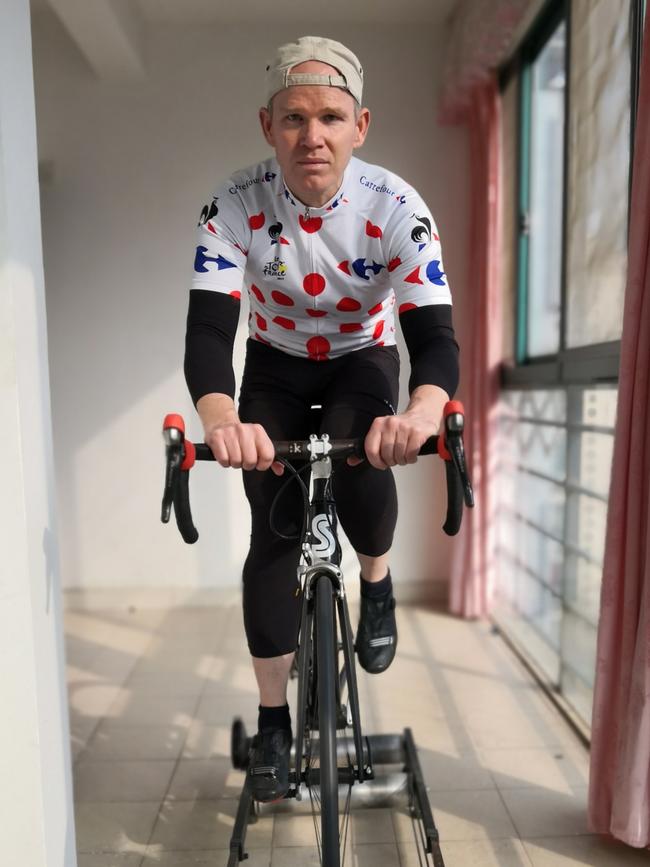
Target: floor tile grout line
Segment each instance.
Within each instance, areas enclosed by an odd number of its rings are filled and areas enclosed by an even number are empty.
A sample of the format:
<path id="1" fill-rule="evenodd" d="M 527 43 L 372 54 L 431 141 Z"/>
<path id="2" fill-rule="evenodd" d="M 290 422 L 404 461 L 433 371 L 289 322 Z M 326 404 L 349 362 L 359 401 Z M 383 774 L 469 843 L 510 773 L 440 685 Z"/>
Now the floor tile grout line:
<path id="1" fill-rule="evenodd" d="M 510 811 L 500 789 L 497 787 L 498 796 L 515 830 L 517 836 L 516 838 L 519 842 L 526 858 L 529 863 L 529 867 L 535 867 L 527 851 L 518 827 L 513 816 Z M 493 772 L 489 771 L 490 775 Z"/>
<path id="2" fill-rule="evenodd" d="M 161 800 L 145 846 L 145 853 L 139 867 L 141 867 L 147 855 L 148 850 L 159 822 L 163 806 L 165 803 L 173 780 L 184 752 L 189 734 L 191 723 L 186 730 L 185 735 L 173 768 L 169 778 L 167 786 Z M 196 718 L 196 713 L 205 692 L 207 681 L 205 677 L 203 679 L 204 683 L 196 698 L 192 713 L 192 723 Z M 215 644 L 208 652 L 213 653 L 217 646 L 216 640 Z M 226 606 L 222 619 L 225 619 Z"/>
<path id="3" fill-rule="evenodd" d="M 132 674 L 134 669 L 138 662 L 146 653 L 154 641 L 160 624 L 158 624 L 151 630 L 146 630 L 150 635 L 149 640 L 144 648 L 140 652 L 138 656 L 133 656 L 133 661 L 124 677 L 118 685 L 118 689 L 127 688 L 128 681 Z M 80 758 L 87 749 L 88 745 L 95 734 L 101 722 L 109 718 L 108 715 L 120 696 L 116 696 L 114 700 L 106 710 L 105 716 L 98 718 L 86 740 L 83 747 L 76 756 L 72 764 L 76 766 Z"/>

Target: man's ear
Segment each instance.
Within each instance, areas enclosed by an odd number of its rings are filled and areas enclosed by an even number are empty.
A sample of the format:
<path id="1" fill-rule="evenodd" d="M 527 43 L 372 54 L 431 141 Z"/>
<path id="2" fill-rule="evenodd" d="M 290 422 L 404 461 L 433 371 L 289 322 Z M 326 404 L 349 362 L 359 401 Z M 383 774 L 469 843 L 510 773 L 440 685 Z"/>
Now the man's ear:
<path id="1" fill-rule="evenodd" d="M 271 127 L 272 124 L 269 110 L 265 107 L 261 107 L 259 111 L 259 117 L 260 123 L 264 137 L 267 142 L 271 147 L 275 147 L 274 138 Z"/>
<path id="2" fill-rule="evenodd" d="M 356 120 L 356 133 L 353 147 L 356 149 L 362 146 L 366 138 L 371 118 L 370 111 L 366 108 L 362 108 Z"/>

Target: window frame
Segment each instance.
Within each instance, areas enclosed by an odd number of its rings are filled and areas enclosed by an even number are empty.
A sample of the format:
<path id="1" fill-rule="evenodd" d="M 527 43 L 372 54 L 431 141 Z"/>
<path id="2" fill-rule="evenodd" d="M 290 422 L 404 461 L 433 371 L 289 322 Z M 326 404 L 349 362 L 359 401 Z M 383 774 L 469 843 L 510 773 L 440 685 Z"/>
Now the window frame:
<path id="1" fill-rule="evenodd" d="M 503 364 L 501 370 L 501 384 L 503 388 L 525 388 L 616 383 L 619 375 L 621 339 L 576 347 L 566 347 L 566 331 L 568 302 L 566 237 L 568 204 L 570 87 L 571 25 L 571 0 L 548 0 L 539 13 L 528 33 L 511 59 L 499 71 L 499 84 L 501 91 L 516 76 L 518 115 L 516 206 L 514 248 L 516 255 L 516 274 L 514 322 L 514 364 Z M 566 78 L 563 160 L 562 255 L 560 297 L 560 345 L 557 353 L 530 358 L 527 354 L 527 242 L 521 238 L 526 213 L 530 139 L 530 90 L 531 66 L 557 27 L 564 19 L 566 30 L 565 72 Z M 628 222 L 632 180 L 631 169 L 636 121 L 645 0 L 630 0 L 631 86 L 631 112 L 630 171 L 628 195 Z"/>
<path id="2" fill-rule="evenodd" d="M 563 583 L 560 593 L 562 617 L 559 645 L 557 649 L 559 671 L 557 682 L 550 680 L 539 659 L 530 654 L 517 635 L 496 617 L 495 622 L 504 639 L 514 648 L 524 663 L 548 692 L 586 743 L 590 737 L 589 725 L 579 708 L 580 673 L 574 660 L 564 653 L 569 617 L 573 616 L 572 602 L 566 591 L 567 571 L 571 556 L 591 562 L 570 534 L 572 508 L 576 509 L 574 493 L 580 493 L 580 486 L 572 476 L 572 434 L 589 432 L 612 433 L 576 419 L 575 410 L 581 389 L 603 386 L 615 389 L 618 383 L 621 340 L 568 348 L 566 344 L 567 288 L 567 223 L 570 114 L 571 0 L 547 0 L 519 49 L 499 72 L 499 84 L 502 91 L 515 80 L 517 112 L 516 175 L 514 198 L 516 210 L 512 238 L 515 262 L 514 323 L 513 347 L 515 362 L 501 364 L 501 386 L 503 391 L 558 390 L 565 391 L 567 404 L 565 428 L 567 432 L 566 477 L 562 485 L 565 491 L 563 545 L 564 550 Z M 527 73 L 530 77 L 530 65 L 563 19 L 566 27 L 565 73 L 566 77 L 563 176 L 560 348 L 556 354 L 526 359 L 521 329 L 527 329 L 526 308 L 527 298 L 521 294 L 521 276 L 522 263 L 520 241 L 522 218 L 522 148 L 529 146 L 524 125 L 526 105 L 522 97 L 522 81 Z M 628 190 L 628 230 L 631 198 L 633 152 L 639 89 L 640 60 L 646 0 L 630 0 L 629 32 L 630 40 L 630 170 Z M 598 501 L 604 498 L 589 488 L 582 492 Z"/>

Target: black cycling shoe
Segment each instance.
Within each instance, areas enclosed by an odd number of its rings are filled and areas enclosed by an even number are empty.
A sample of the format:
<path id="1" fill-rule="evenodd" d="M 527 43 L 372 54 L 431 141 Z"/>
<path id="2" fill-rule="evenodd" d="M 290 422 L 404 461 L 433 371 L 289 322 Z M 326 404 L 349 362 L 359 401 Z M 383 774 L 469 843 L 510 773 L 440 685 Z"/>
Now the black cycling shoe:
<path id="1" fill-rule="evenodd" d="M 247 772 L 250 776 L 252 795 L 255 800 L 262 802 L 269 802 L 279 800 L 285 796 L 289 788 L 289 763 L 292 740 L 291 730 L 279 728 L 269 728 L 257 733 L 253 738 L 250 750 L 249 763 Z"/>
<path id="2" fill-rule="evenodd" d="M 395 655 L 397 643 L 397 633 L 395 613 L 395 600 L 391 590 L 381 597 L 369 597 L 361 595 L 359 623 L 356 638 L 355 647 L 361 667 L 369 673 L 380 673 L 386 670 L 392 662 Z"/>

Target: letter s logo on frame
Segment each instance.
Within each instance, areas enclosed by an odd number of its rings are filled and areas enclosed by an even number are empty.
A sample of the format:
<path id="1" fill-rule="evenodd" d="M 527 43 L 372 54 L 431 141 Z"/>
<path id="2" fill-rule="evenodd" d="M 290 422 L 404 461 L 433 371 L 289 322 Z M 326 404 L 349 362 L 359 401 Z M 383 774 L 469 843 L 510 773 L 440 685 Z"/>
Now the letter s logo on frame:
<path id="1" fill-rule="evenodd" d="M 320 514 L 315 516 L 312 522 L 312 533 L 317 542 L 313 547 L 313 551 L 321 557 L 332 557 L 335 552 L 335 540 L 330 528 L 328 518 L 325 514 Z"/>

